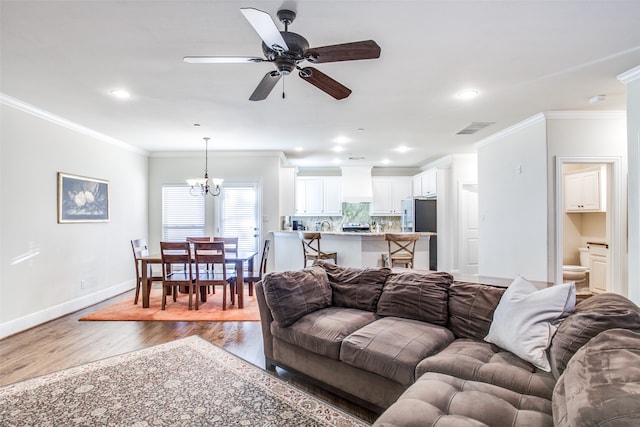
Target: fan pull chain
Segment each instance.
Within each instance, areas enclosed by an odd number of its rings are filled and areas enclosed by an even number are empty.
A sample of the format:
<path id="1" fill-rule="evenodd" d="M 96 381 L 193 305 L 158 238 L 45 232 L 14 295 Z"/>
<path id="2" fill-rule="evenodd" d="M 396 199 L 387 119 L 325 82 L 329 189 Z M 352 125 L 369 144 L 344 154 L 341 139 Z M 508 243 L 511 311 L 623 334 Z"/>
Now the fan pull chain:
<path id="1" fill-rule="evenodd" d="M 282 87 L 283 85 L 282 92 L 282 99 L 285 99 L 285 78 L 283 78 L 282 81 Z"/>

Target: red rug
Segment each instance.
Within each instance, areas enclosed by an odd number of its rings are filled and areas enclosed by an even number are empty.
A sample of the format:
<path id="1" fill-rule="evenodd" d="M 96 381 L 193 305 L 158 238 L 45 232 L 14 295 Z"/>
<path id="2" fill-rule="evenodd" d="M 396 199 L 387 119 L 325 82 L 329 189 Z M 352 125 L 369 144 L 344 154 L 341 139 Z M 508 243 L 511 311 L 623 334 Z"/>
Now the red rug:
<path id="1" fill-rule="evenodd" d="M 153 288 L 151 292 L 149 308 L 142 308 L 141 298 L 136 306 L 133 302 L 133 297 L 113 304 L 81 318 L 80 320 L 87 321 L 181 321 L 189 322 L 204 321 L 260 321 L 258 305 L 255 296 L 249 296 L 247 290 L 245 290 L 243 309 L 237 308 L 237 300 L 235 305 L 231 305 L 227 294 L 227 309 L 222 311 L 222 290 L 218 288 L 216 294 L 208 294 L 206 303 L 200 303 L 199 310 L 188 310 L 188 294 L 179 294 L 177 301 L 173 302 L 172 296 L 168 296 L 165 311 L 161 310 L 162 289 Z"/>

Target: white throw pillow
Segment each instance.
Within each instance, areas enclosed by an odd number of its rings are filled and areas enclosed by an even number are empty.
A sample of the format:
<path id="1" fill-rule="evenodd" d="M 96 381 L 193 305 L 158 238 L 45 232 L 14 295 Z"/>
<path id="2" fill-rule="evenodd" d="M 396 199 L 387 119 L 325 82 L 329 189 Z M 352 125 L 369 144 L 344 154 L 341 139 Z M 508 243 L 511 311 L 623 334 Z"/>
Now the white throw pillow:
<path id="1" fill-rule="evenodd" d="M 540 290 L 519 275 L 506 290 L 496 308 L 489 332 L 485 340 L 513 353 L 522 359 L 547 372 L 551 370 L 546 351 L 561 320 L 574 310 L 576 299 L 574 282 L 549 287 Z"/>

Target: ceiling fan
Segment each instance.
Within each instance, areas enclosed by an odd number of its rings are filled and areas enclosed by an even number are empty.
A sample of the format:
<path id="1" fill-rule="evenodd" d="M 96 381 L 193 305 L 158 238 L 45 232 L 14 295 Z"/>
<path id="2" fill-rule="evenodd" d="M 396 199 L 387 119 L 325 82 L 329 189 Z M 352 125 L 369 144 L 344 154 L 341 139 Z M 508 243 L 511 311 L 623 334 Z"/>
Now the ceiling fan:
<path id="1" fill-rule="evenodd" d="M 257 101 L 266 99 L 281 77 L 288 75 L 296 69 L 301 78 L 338 100 L 348 97 L 352 91 L 340 83 L 313 67 L 300 67 L 299 64 L 305 60 L 311 63 L 335 62 L 379 58 L 381 49 L 373 40 L 354 42 L 313 48 L 309 48 L 309 43 L 305 38 L 298 34 L 288 31 L 288 27 L 295 19 L 296 13 L 290 10 L 284 9 L 277 12 L 278 19 L 284 24 L 285 30 L 279 31 L 270 15 L 260 10 L 253 8 L 240 8 L 243 14 L 263 41 L 262 49 L 266 58 L 253 57 L 191 56 L 184 57 L 184 61 L 190 63 L 249 63 L 271 62 L 275 64 L 276 70 L 268 72 L 262 79 L 250 97 L 250 101 Z"/>

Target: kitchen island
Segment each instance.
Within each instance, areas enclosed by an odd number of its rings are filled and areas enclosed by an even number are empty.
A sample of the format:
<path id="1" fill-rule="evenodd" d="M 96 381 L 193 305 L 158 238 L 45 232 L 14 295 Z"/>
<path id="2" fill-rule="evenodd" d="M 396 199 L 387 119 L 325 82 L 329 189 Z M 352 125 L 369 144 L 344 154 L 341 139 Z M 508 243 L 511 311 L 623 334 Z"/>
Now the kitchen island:
<path id="1" fill-rule="evenodd" d="M 321 251 L 326 252 L 338 252 L 338 265 L 361 268 L 366 267 L 382 267 L 382 254 L 388 254 L 388 246 L 383 233 L 369 232 L 348 232 L 322 231 L 321 236 Z M 303 268 L 304 260 L 301 242 L 297 231 L 273 231 L 274 271 L 284 271 L 299 270 Z M 431 236 L 435 236 L 435 233 L 421 232 L 415 248 L 414 265 L 416 269 L 429 269 L 429 241 Z"/>

